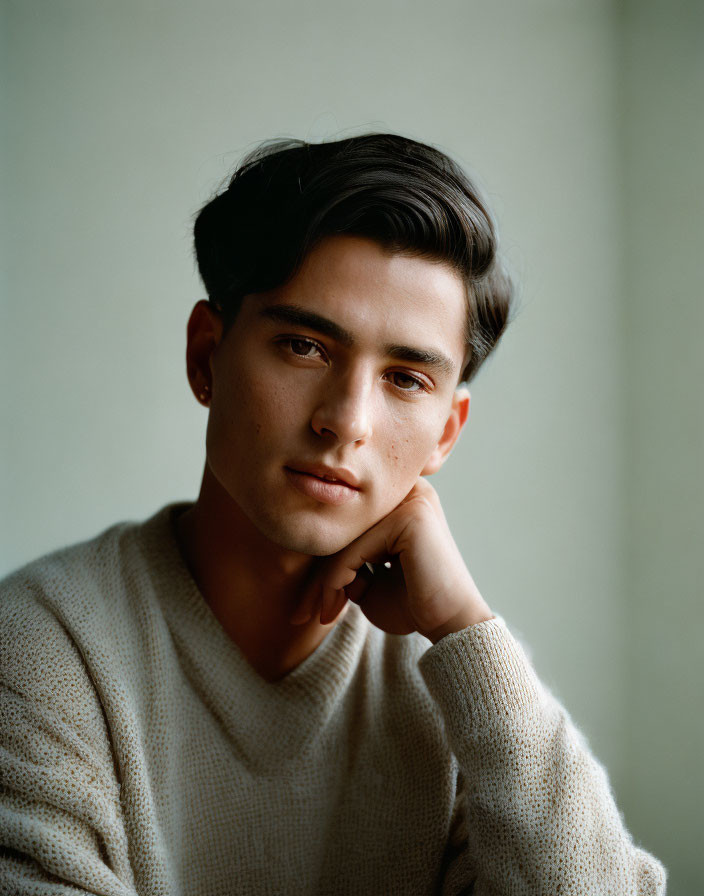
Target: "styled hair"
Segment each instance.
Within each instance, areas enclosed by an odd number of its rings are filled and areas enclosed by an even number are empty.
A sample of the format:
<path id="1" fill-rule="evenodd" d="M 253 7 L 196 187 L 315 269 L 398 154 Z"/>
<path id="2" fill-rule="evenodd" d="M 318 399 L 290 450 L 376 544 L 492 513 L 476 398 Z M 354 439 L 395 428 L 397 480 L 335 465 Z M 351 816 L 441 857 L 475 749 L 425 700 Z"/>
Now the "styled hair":
<path id="1" fill-rule="evenodd" d="M 467 303 L 465 338 L 467 354 L 459 382 L 469 382 L 497 344 L 508 323 L 514 286 L 497 253 L 497 231 L 487 206 L 466 173 L 446 154 L 430 146 L 396 134 L 371 133 L 330 142 L 311 143 L 289 137 L 264 141 L 244 157 L 225 189 L 202 207 L 195 218 L 194 236 L 197 265 L 211 304 L 222 313 L 226 329 L 235 321 L 243 296 L 280 287 L 296 274 L 308 253 L 324 238 L 338 233 L 369 237 L 388 250 L 448 263 L 464 280 Z"/>

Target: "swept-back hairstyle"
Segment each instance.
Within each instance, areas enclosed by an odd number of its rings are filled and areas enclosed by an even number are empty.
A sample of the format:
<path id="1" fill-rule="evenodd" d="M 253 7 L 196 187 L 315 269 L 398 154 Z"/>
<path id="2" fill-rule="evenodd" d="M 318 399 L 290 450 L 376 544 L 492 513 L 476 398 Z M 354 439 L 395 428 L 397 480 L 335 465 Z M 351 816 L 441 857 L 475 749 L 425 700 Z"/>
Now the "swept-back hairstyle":
<path id="1" fill-rule="evenodd" d="M 243 296 L 281 286 L 296 274 L 309 251 L 328 235 L 341 234 L 367 236 L 389 250 L 448 263 L 464 278 L 467 307 L 465 341 L 468 354 L 459 382 L 469 382 L 498 342 L 508 322 L 513 294 L 512 282 L 498 256 L 496 230 L 490 212 L 467 174 L 445 154 L 430 146 L 396 134 L 371 133 L 331 142 L 313 143 L 284 137 L 263 142 L 245 156 L 224 190 L 200 208 L 194 226 L 195 251 L 199 271 L 211 302 L 223 315 L 226 329 L 235 321 Z"/>

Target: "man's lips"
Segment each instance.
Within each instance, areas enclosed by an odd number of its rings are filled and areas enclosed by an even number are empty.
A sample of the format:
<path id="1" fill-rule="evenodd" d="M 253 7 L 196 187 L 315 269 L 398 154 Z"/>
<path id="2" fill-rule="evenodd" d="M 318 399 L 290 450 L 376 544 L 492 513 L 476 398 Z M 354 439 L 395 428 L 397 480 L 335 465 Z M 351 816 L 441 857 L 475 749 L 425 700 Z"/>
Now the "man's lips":
<path id="1" fill-rule="evenodd" d="M 341 485 L 357 490 L 359 490 L 359 479 L 353 472 L 345 468 L 338 468 L 317 463 L 295 462 L 287 465 L 287 469 L 313 476 L 325 481 Z"/>
<path id="2" fill-rule="evenodd" d="M 340 505 L 352 500 L 358 494 L 359 490 L 341 481 L 328 481 L 312 473 L 297 470 L 290 467 L 283 468 L 291 484 L 300 492 L 308 497 L 325 504 Z"/>

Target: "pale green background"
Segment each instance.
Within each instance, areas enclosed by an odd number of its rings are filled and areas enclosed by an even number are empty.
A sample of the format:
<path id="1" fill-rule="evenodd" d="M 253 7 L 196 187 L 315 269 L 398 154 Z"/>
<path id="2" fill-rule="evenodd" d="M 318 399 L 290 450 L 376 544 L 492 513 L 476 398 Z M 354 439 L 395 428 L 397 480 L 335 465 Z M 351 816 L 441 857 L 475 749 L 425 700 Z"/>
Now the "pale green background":
<path id="1" fill-rule="evenodd" d="M 497 213 L 503 245 L 521 286 L 521 311 L 498 351 L 473 384 L 469 428 L 436 483 L 458 542 L 487 601 L 527 643 L 540 676 L 561 699 L 610 774 L 617 801 L 635 840 L 666 863 L 673 896 L 703 892 L 701 849 L 704 794 L 703 648 L 704 512 L 703 192 L 704 8 L 701 3 L 519 0 L 414 2 L 102 2 L 94 0 L 3 0 L 2 333 L 2 573 L 54 547 L 89 537 L 117 520 L 145 518 L 167 501 L 196 497 L 202 466 L 205 413 L 188 392 L 184 367 L 185 324 L 191 305 L 203 294 L 191 255 L 192 216 L 222 178 L 257 141 L 276 136 L 330 139 L 370 130 L 390 130 L 433 143 L 450 153 L 479 178 Z"/>

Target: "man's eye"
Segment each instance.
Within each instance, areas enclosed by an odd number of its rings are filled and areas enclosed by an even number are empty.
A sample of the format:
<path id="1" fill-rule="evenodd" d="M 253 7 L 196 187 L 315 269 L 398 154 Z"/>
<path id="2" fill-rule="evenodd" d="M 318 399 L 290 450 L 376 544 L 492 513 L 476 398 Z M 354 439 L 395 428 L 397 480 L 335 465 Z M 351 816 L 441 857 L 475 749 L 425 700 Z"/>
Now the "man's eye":
<path id="1" fill-rule="evenodd" d="M 313 358 L 316 354 L 321 354 L 321 349 L 317 344 L 311 340 L 298 337 L 287 337 L 281 340 L 282 344 L 290 347 L 291 353 L 302 358 Z"/>
<path id="2" fill-rule="evenodd" d="M 402 391 L 415 392 L 424 391 L 426 387 L 424 383 L 415 377 L 399 372 L 395 372 L 390 375 L 396 378 L 396 384 Z"/>

